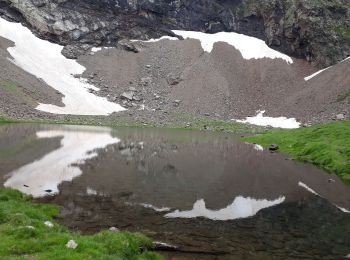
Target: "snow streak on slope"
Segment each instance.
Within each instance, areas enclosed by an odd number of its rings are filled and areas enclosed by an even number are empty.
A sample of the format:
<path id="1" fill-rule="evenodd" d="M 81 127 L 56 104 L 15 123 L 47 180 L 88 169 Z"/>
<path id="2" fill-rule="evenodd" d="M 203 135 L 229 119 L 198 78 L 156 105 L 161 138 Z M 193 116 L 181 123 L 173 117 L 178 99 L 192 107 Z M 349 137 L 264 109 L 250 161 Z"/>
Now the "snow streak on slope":
<path id="1" fill-rule="evenodd" d="M 281 197 L 275 200 L 271 201 L 265 199 L 259 200 L 252 198 L 246 198 L 239 196 L 234 199 L 233 203 L 229 205 L 225 208 L 218 210 L 211 210 L 206 208 L 205 201 L 202 199 L 194 203 L 192 210 L 186 211 L 181 211 L 177 210 L 173 212 L 166 214 L 165 217 L 172 218 L 189 218 L 204 217 L 213 220 L 219 220 L 224 221 L 250 217 L 256 215 L 260 210 L 274 206 L 282 203 L 285 201 L 285 197 Z"/>
<path id="2" fill-rule="evenodd" d="M 260 59 L 264 58 L 277 59 L 282 59 L 291 64 L 293 63 L 293 59 L 288 56 L 272 49 L 267 46 L 265 42 L 259 39 L 241 34 L 236 33 L 232 32 L 221 32 L 214 34 L 210 34 L 199 32 L 189 31 L 173 30 L 174 33 L 181 36 L 185 39 L 192 38 L 190 39 L 195 39 L 200 40 L 203 50 L 210 53 L 213 49 L 214 43 L 219 42 L 225 42 L 231 45 L 241 52 L 243 58 L 248 60 L 253 59 Z"/>
<path id="3" fill-rule="evenodd" d="M 106 128 L 102 128 L 86 127 L 82 128 L 72 127 L 73 128 L 65 127 L 62 130 L 46 131 L 37 132 L 37 138 L 55 138 L 62 137 L 60 148 L 49 153 L 40 159 L 24 166 L 14 171 L 9 174 L 10 177 L 3 186 L 19 190 L 24 193 L 32 195 L 34 197 L 42 197 L 48 195 L 53 195 L 58 193 L 58 185 L 65 181 L 71 181 L 83 173 L 77 164 L 82 164 L 86 160 L 97 156 L 96 149 L 100 149 L 112 144 L 118 143 L 120 140 L 111 136 L 110 129 Z M 52 191 L 49 193 L 45 192 L 48 190 Z"/>
<path id="4" fill-rule="evenodd" d="M 244 120 L 233 120 L 240 123 L 246 123 L 254 125 L 263 126 L 270 126 L 276 128 L 294 129 L 300 127 L 300 123 L 296 121 L 296 119 L 295 118 L 277 117 L 278 118 L 270 117 L 265 117 L 264 115 L 265 111 L 258 111 L 257 115 L 253 117 L 248 117 Z"/>
<path id="5" fill-rule="evenodd" d="M 89 89 L 98 90 L 96 87 L 73 77 L 74 74 L 82 74 L 86 69 L 74 60 L 67 59 L 61 53 L 63 46 L 51 43 L 37 38 L 30 30 L 19 23 L 13 23 L 0 18 L 0 36 L 14 42 L 16 46 L 8 48 L 8 51 L 12 57 L 15 64 L 24 70 L 33 75 L 44 80 L 50 86 L 60 92 L 64 95 L 63 102 L 65 106 L 61 107 L 50 104 L 40 104 L 36 109 L 46 112 L 57 114 L 95 115 L 107 115 L 116 112 L 126 110 L 119 105 L 108 101 L 104 98 L 96 96 L 88 91 Z"/>
<path id="6" fill-rule="evenodd" d="M 305 81 L 308 81 L 313 78 L 325 71 L 333 67 L 334 66 L 329 66 L 331 67 L 328 67 L 324 69 L 320 70 L 316 72 L 311 75 L 304 78 Z M 350 57 L 347 58 L 340 62 L 338 64 L 350 59 Z"/>

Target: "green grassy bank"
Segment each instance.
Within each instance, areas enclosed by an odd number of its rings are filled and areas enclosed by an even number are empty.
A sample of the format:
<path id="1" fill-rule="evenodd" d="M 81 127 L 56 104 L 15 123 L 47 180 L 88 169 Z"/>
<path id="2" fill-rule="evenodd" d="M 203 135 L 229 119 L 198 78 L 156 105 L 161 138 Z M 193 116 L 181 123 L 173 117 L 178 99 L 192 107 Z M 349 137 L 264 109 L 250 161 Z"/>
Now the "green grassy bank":
<path id="1" fill-rule="evenodd" d="M 249 142 L 261 144 L 262 146 L 267 147 L 272 144 L 278 144 L 280 148 L 280 151 L 289 155 L 295 159 L 312 163 L 324 169 L 329 172 L 338 174 L 337 175 L 349 184 L 350 182 L 350 121 L 344 121 L 340 122 L 322 125 L 318 125 L 307 128 L 304 128 L 292 130 L 275 130 L 251 137 L 245 138 L 242 140 Z"/>
<path id="2" fill-rule="evenodd" d="M 17 191 L 5 189 L 0 189 L 0 259 L 72 259 L 76 260 L 85 259 L 162 259 L 160 256 L 147 250 L 152 248 L 152 241 L 141 234 L 123 233 L 125 232 L 116 233 L 109 231 L 105 231 L 95 235 L 90 236 L 86 236 L 70 232 L 64 227 L 54 222 L 54 218 L 58 216 L 59 212 L 58 207 L 51 205 L 36 204 L 32 203 L 31 198 Z M 67 241 L 74 240 L 78 245 L 76 249 L 70 249 L 66 247 Z M 55 226 L 49 227 L 43 223 L 50 220 Z"/>

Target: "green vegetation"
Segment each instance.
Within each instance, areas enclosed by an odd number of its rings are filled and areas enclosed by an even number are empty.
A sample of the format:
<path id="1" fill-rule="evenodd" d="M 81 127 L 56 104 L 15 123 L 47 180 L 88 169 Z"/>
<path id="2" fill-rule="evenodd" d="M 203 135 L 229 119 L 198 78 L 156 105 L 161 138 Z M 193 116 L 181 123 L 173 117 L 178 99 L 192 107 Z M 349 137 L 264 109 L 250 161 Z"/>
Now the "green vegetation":
<path id="1" fill-rule="evenodd" d="M 11 119 L 5 118 L 0 116 L 0 125 L 3 124 L 15 123 L 16 121 Z"/>
<path id="2" fill-rule="evenodd" d="M 8 92 L 13 92 L 17 90 L 17 86 L 14 82 L 10 81 L 0 81 L 0 88 Z"/>
<path id="3" fill-rule="evenodd" d="M 335 29 L 336 32 L 342 36 L 347 39 L 350 39 L 350 28 L 349 28 L 342 26 L 337 26 Z"/>
<path id="4" fill-rule="evenodd" d="M 350 182 L 350 121 L 344 121 L 330 124 L 313 126 L 313 127 L 291 130 L 277 130 L 262 134 L 252 137 L 244 138 L 244 141 L 252 142 L 260 144 L 266 147 L 274 143 L 280 145 L 280 151 L 288 154 L 296 159 L 312 163 L 332 173 L 336 173 L 340 177 L 347 182 Z"/>
<path id="5" fill-rule="evenodd" d="M 342 102 L 349 98 L 350 98 L 350 90 L 349 90 L 344 93 L 338 96 L 337 101 L 338 102 Z"/>
<path id="6" fill-rule="evenodd" d="M 162 259 L 160 256 L 146 250 L 152 248 L 152 241 L 141 234 L 124 233 L 114 233 L 110 231 L 105 231 L 92 236 L 85 236 L 71 232 L 59 224 L 54 223 L 54 218 L 58 216 L 59 212 L 58 207 L 51 205 L 35 204 L 31 202 L 31 197 L 24 195 L 17 191 L 5 189 L 0 189 L 0 259 L 72 259 L 76 260 L 85 259 Z M 79 246 L 75 249 L 70 249 L 66 247 L 67 241 L 74 240 Z M 43 223 L 50 220 L 55 225 L 50 228 Z"/>

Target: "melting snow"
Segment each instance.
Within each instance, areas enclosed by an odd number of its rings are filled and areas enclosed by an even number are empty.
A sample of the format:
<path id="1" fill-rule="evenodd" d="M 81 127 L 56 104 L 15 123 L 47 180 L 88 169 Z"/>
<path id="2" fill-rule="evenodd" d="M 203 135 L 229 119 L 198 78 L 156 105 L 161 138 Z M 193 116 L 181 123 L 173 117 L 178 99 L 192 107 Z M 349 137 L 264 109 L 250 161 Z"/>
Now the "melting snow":
<path id="1" fill-rule="evenodd" d="M 40 159 L 24 166 L 10 173 L 10 177 L 3 186 L 19 190 L 24 193 L 32 195 L 34 197 L 42 197 L 48 195 L 53 195 L 58 193 L 58 185 L 64 181 L 70 181 L 82 174 L 82 172 L 78 166 L 71 164 L 81 164 L 86 160 L 98 156 L 94 149 L 102 149 L 108 145 L 118 143 L 120 140 L 111 136 L 109 129 L 94 131 L 95 128 L 87 128 L 80 130 L 76 128 L 71 129 L 67 127 L 61 130 L 49 131 L 41 131 L 36 133 L 38 138 L 55 138 L 62 137 L 60 148 L 51 152 Z M 49 193 L 45 192 L 48 190 L 52 191 Z"/>
<path id="2" fill-rule="evenodd" d="M 156 39 L 152 39 L 145 41 L 141 41 L 147 43 L 151 43 L 158 42 L 162 40 L 179 40 L 178 38 L 174 37 L 167 36 L 163 36 L 160 38 Z M 140 40 L 131 40 L 131 42 L 137 42 Z"/>
<path id="3" fill-rule="evenodd" d="M 246 123 L 254 125 L 263 126 L 270 126 L 276 128 L 294 129 L 300 127 L 300 123 L 296 121 L 296 119 L 295 118 L 277 117 L 278 118 L 270 117 L 265 117 L 264 115 L 265 111 L 258 111 L 257 115 L 253 117 L 248 117 L 244 120 L 233 120 L 240 123 Z"/>
<path id="4" fill-rule="evenodd" d="M 0 36 L 8 39 L 14 42 L 16 46 L 8 48 L 8 51 L 13 58 L 12 62 L 22 69 L 35 76 L 44 80 L 50 86 L 60 92 L 64 95 L 63 102 L 65 106 L 61 107 L 50 104 L 40 104 L 36 109 L 46 112 L 57 114 L 94 115 L 106 115 L 124 110 L 120 105 L 110 102 L 105 98 L 99 97 L 89 92 L 89 88 L 97 91 L 99 89 L 72 76 L 78 74 L 82 74 L 86 69 L 75 61 L 65 58 L 61 53 L 63 46 L 51 43 L 37 38 L 30 30 L 19 23 L 13 23 L 0 18 Z"/>
<path id="5" fill-rule="evenodd" d="M 333 67 L 334 66 L 329 66 L 331 67 L 328 67 L 324 69 L 320 70 L 316 72 L 311 75 L 304 78 L 305 81 L 308 81 L 313 78 L 325 71 Z M 338 64 L 350 59 L 350 57 L 347 58 L 340 62 Z"/>
<path id="6" fill-rule="evenodd" d="M 181 36 L 186 39 L 190 38 L 200 40 L 203 50 L 209 53 L 212 51 L 215 42 L 225 42 L 231 45 L 240 51 L 244 59 L 260 59 L 264 58 L 277 59 L 277 58 L 285 60 L 288 63 L 292 64 L 293 62 L 292 58 L 284 54 L 272 49 L 267 46 L 265 42 L 259 39 L 241 34 L 236 33 L 232 32 L 221 32 L 214 34 L 203 33 L 201 32 L 189 31 L 173 30 L 174 33 Z"/>
<path id="7" fill-rule="evenodd" d="M 204 217 L 213 220 L 220 220 L 224 221 L 250 217 L 256 215 L 260 210 L 274 206 L 282 203 L 285 201 L 285 197 L 281 197 L 275 200 L 271 201 L 265 199 L 259 200 L 251 198 L 245 198 L 240 196 L 236 197 L 232 204 L 227 206 L 228 207 L 218 210 L 211 210 L 206 208 L 205 200 L 201 199 L 194 203 L 192 210 L 186 211 L 181 211 L 177 210 L 173 212 L 166 214 L 165 217 L 172 218 L 191 218 Z"/>

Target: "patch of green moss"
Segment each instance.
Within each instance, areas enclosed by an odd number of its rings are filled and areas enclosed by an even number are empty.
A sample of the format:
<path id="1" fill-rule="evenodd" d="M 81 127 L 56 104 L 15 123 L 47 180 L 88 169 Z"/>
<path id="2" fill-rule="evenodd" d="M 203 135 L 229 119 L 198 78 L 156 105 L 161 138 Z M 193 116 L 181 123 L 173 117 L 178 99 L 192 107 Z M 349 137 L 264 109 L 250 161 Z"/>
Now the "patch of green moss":
<path id="1" fill-rule="evenodd" d="M 6 91 L 7 92 L 15 92 L 17 89 L 17 84 L 11 81 L 0 81 L 0 88 Z"/>
<path id="2" fill-rule="evenodd" d="M 338 96 L 337 101 L 338 102 L 342 102 L 349 98 L 350 96 L 350 90 L 349 90 L 344 93 Z"/>
<path id="3" fill-rule="evenodd" d="M 251 137 L 242 139 L 248 142 L 257 143 L 267 147 L 272 144 L 278 144 L 281 152 L 288 154 L 296 159 L 303 161 L 312 163 L 324 169 L 329 172 L 334 173 L 347 182 L 350 182 L 350 121 L 345 121 L 323 125 L 317 125 L 312 127 L 290 130 L 276 130 Z"/>
<path id="4" fill-rule="evenodd" d="M 53 205 L 35 204 L 31 202 L 31 197 L 24 195 L 17 191 L 6 189 L 0 189 L 0 259 L 64 259 L 68 260 L 103 259 L 163 259 L 158 254 L 148 251 L 152 246 L 152 241 L 141 234 L 124 232 L 116 233 L 105 231 L 95 235 L 87 236 L 71 232 L 64 227 L 54 222 L 55 217 L 59 215 L 59 208 Z M 69 240 L 74 240 L 79 246 L 75 249 L 70 249 L 65 246 Z M 55 224 L 52 228 L 45 225 L 46 220 Z"/>
<path id="5" fill-rule="evenodd" d="M 343 37 L 347 39 L 350 39 L 350 28 L 342 26 L 337 26 L 335 29 L 336 32 Z"/>

